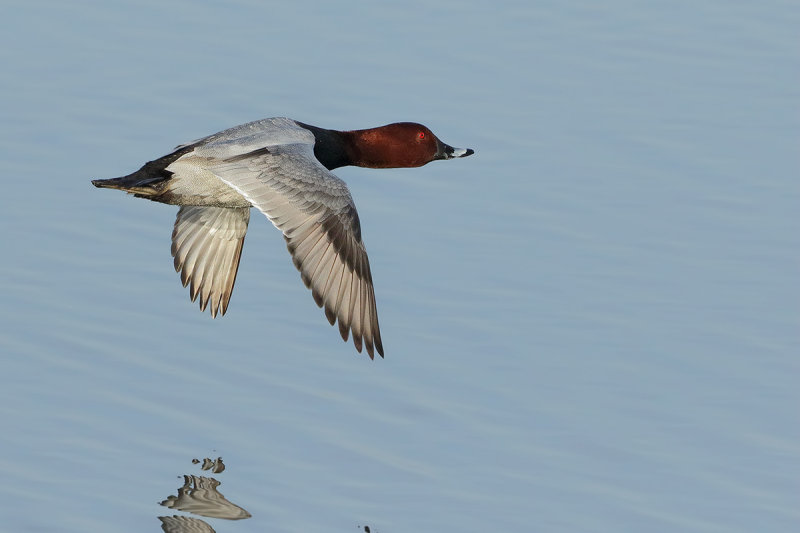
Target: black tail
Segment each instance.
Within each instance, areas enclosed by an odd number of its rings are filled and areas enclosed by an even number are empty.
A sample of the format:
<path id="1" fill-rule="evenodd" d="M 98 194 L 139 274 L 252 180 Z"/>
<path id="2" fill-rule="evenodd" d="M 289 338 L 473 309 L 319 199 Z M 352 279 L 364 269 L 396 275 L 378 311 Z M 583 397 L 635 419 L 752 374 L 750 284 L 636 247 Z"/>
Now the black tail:
<path id="1" fill-rule="evenodd" d="M 140 175 L 141 170 L 130 175 L 111 179 L 100 179 L 92 180 L 92 184 L 99 188 L 105 188 L 122 190 L 133 194 L 145 196 L 152 196 L 160 193 L 168 177 L 168 176 L 157 178 L 147 178 Z"/>
<path id="2" fill-rule="evenodd" d="M 153 161 L 149 161 L 136 172 L 122 177 L 110 179 L 100 179 L 92 180 L 92 184 L 99 188 L 106 188 L 122 190 L 139 196 L 150 197 L 163 193 L 167 182 L 173 174 L 166 169 L 170 164 L 185 154 L 193 150 L 195 146 L 190 145 L 181 148 L 165 156 Z"/>

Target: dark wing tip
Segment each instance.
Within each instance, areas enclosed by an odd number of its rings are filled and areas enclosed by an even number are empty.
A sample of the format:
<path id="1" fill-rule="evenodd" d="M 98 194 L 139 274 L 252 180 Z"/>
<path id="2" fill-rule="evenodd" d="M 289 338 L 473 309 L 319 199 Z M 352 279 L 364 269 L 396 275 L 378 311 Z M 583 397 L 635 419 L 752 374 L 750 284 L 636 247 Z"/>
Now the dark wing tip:
<path id="1" fill-rule="evenodd" d="M 345 325 L 340 319 L 339 322 L 339 331 L 343 341 L 347 342 L 349 337 L 349 327 L 346 323 Z"/>
<path id="2" fill-rule="evenodd" d="M 374 360 L 374 349 L 373 342 L 369 339 L 365 339 L 365 344 L 367 352 L 371 360 Z"/>
<path id="3" fill-rule="evenodd" d="M 325 315 L 330 324 L 330 325 L 334 325 L 336 321 L 336 315 L 334 311 L 330 305 L 325 305 L 324 309 Z"/>
<path id="4" fill-rule="evenodd" d="M 323 297 L 321 293 L 315 288 L 312 288 L 312 295 L 314 299 L 314 300 L 318 307 L 323 307 Z"/>
<path id="5" fill-rule="evenodd" d="M 363 352 L 362 351 L 362 338 L 354 332 L 353 333 L 353 341 L 356 348 L 359 353 Z"/>

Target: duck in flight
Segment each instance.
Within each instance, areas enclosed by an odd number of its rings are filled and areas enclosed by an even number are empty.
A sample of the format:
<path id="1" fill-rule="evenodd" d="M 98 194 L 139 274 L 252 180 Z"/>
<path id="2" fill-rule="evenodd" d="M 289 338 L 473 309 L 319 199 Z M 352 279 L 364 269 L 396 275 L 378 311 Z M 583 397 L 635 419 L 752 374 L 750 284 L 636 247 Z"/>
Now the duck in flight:
<path id="1" fill-rule="evenodd" d="M 340 334 L 346 342 L 350 334 L 359 353 L 363 345 L 371 359 L 375 351 L 383 357 L 373 284 L 356 208 L 346 184 L 330 171 L 348 165 L 372 168 L 420 167 L 432 161 L 464 157 L 474 153 L 473 149 L 458 149 L 441 142 L 426 126 L 410 122 L 395 123 L 375 128 L 350 131 L 328 130 L 286 118 L 269 118 L 240 125 L 178 147 L 169 154 L 144 164 L 138 171 L 120 178 L 92 180 L 96 187 L 122 190 L 142 198 L 180 206 L 173 229 L 171 251 L 183 285 L 190 286 L 191 301 L 198 299 L 202 311 L 208 307 L 212 316 L 225 314 L 231 297 L 252 206 L 262 212 L 283 234 L 296 268 L 332 326 L 338 321 Z"/>

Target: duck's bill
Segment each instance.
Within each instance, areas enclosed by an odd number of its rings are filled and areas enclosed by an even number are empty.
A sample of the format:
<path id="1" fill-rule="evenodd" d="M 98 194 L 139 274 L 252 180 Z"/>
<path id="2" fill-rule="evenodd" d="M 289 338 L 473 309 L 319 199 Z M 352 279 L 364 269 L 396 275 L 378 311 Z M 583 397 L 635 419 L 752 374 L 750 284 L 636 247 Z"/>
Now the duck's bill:
<path id="1" fill-rule="evenodd" d="M 464 157 L 474 154 L 474 150 L 466 148 L 455 148 L 443 143 L 439 143 L 435 159 L 448 159 Z"/>

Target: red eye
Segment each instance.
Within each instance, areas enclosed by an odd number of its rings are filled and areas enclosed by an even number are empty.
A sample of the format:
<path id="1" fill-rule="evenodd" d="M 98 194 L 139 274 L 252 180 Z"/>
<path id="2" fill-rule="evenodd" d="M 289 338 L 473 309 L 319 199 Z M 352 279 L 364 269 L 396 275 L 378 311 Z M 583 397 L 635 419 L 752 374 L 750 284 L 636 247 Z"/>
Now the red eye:
<path id="1" fill-rule="evenodd" d="M 419 140 L 421 140 L 425 139 L 425 133 L 421 131 L 420 131 L 417 136 Z"/>

